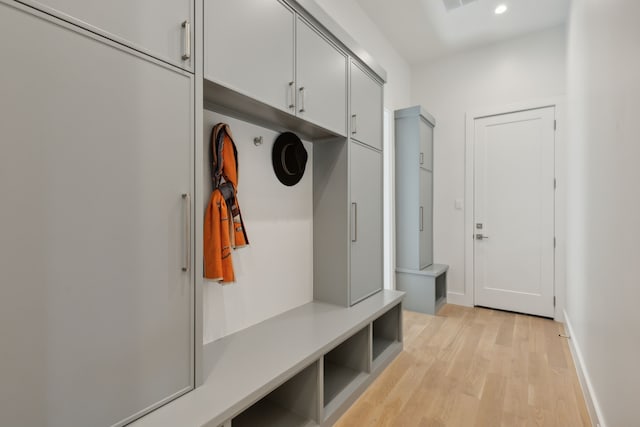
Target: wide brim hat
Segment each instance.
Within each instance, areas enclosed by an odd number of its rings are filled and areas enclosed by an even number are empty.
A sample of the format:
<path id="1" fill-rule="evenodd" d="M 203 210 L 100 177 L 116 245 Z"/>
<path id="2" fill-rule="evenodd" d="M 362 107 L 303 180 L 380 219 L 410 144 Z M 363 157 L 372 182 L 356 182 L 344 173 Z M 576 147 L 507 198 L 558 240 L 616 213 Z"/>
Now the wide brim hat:
<path id="1" fill-rule="evenodd" d="M 298 136 L 291 132 L 284 132 L 277 137 L 273 145 L 272 152 L 272 160 L 274 171 L 280 182 L 287 186 L 292 186 L 298 183 L 304 175 L 308 154 L 302 142 Z"/>

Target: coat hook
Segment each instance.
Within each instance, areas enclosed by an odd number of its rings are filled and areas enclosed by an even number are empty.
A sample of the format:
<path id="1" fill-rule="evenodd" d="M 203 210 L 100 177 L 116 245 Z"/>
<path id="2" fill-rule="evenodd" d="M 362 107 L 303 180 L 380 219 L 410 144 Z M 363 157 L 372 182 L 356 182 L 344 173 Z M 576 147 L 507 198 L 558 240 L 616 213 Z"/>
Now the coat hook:
<path id="1" fill-rule="evenodd" d="M 253 141 L 255 146 L 259 146 L 263 144 L 263 137 L 261 136 L 257 137 L 255 137 Z"/>

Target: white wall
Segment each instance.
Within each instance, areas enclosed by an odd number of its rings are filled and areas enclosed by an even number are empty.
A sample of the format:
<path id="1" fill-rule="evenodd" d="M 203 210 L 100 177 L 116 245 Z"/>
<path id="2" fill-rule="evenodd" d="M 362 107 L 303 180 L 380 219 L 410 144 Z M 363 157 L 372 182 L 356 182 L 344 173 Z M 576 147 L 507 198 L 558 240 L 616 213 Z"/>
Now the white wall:
<path id="1" fill-rule="evenodd" d="M 465 114 L 474 110 L 505 106 L 511 104 L 565 95 L 565 80 L 566 40 L 564 27 L 557 27 L 543 32 L 469 51 L 412 68 L 412 104 L 420 104 L 436 118 L 434 149 L 435 153 L 434 180 L 434 260 L 438 263 L 449 264 L 448 282 L 450 303 L 472 304 L 471 291 L 464 286 L 464 210 L 455 210 L 455 199 L 465 200 Z"/>
<path id="2" fill-rule="evenodd" d="M 640 116 L 640 27 L 640 3 L 636 0 L 580 0 L 573 2 L 568 34 L 569 182 L 568 213 L 567 320 L 572 330 L 572 341 L 577 350 L 602 426 L 619 427 L 640 425 L 640 370 L 638 366 L 640 351 L 640 245 L 640 142 L 637 123 Z"/>
<path id="3" fill-rule="evenodd" d="M 384 106 L 392 111 L 396 109 L 407 107 L 410 100 L 410 66 L 395 49 L 364 11 L 354 0 L 315 0 L 319 5 L 366 51 L 387 71 L 387 83 L 384 90 Z"/>
<path id="4" fill-rule="evenodd" d="M 279 133 L 261 127 L 205 110 L 204 119 L 206 140 L 204 153 L 208 153 L 208 140 L 212 127 L 219 122 L 229 123 L 238 150 L 239 166 L 238 198 L 250 243 L 248 247 L 238 249 L 232 253 L 236 283 L 223 285 L 213 282 L 203 281 L 203 335 L 205 343 L 245 328 L 280 313 L 311 301 L 313 297 L 313 214 L 312 183 L 313 145 L 309 142 L 304 142 L 309 156 L 304 176 L 296 186 L 287 187 L 279 182 L 273 171 L 271 159 L 272 145 Z M 253 142 L 254 137 L 263 136 L 263 145 L 256 147 Z M 204 192 L 210 195 L 210 187 Z"/>

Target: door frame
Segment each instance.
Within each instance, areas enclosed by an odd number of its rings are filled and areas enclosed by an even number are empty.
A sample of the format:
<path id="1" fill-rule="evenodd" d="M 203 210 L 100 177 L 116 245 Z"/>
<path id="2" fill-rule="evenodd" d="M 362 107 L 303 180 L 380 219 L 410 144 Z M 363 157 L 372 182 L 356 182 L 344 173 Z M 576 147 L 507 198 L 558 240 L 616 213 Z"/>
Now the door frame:
<path id="1" fill-rule="evenodd" d="M 448 293 L 448 299 L 450 303 L 473 306 L 475 302 L 473 221 L 474 213 L 475 134 L 474 129 L 475 119 L 548 107 L 555 107 L 555 119 L 557 124 L 555 136 L 554 163 L 554 169 L 557 185 L 554 197 L 554 214 L 556 245 L 554 253 L 554 270 L 555 320 L 562 321 L 565 304 L 566 268 L 566 153 L 565 115 L 566 110 L 564 97 L 553 97 L 555 98 L 538 99 L 500 106 L 494 106 L 476 109 L 466 112 L 465 158 L 465 183 L 464 240 L 465 267 L 464 276 L 464 293 Z"/>

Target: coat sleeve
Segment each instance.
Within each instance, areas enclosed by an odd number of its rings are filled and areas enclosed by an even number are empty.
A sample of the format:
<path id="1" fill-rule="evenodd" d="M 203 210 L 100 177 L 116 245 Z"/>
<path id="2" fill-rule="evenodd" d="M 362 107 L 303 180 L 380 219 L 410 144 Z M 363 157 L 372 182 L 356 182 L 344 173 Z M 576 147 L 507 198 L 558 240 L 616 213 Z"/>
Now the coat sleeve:
<path id="1" fill-rule="evenodd" d="M 204 275 L 206 279 L 218 281 L 225 283 L 234 282 L 235 278 L 231 255 L 231 247 L 229 231 L 229 223 L 228 210 L 223 197 L 219 190 L 215 190 L 212 194 L 205 214 L 204 227 L 204 240 L 203 244 L 204 248 Z"/>

